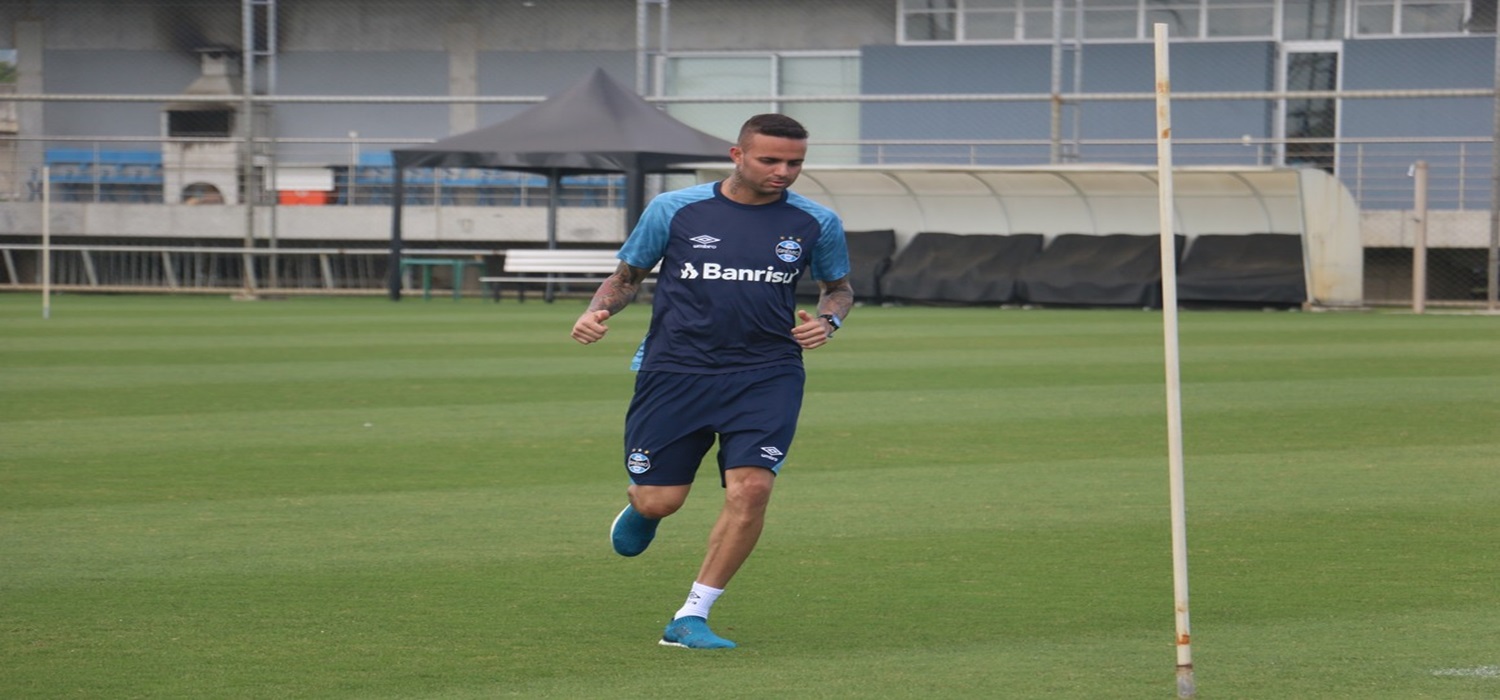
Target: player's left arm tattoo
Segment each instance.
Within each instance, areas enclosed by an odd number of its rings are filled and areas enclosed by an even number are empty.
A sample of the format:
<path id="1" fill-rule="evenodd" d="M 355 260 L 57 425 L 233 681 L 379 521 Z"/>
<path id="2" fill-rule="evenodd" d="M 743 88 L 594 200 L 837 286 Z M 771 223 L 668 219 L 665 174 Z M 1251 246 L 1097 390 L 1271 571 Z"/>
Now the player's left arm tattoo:
<path id="1" fill-rule="evenodd" d="M 826 314 L 834 314 L 841 320 L 847 317 L 854 304 L 854 292 L 847 276 L 836 280 L 819 282 L 820 290 L 820 296 L 817 307 L 819 315 Z"/>

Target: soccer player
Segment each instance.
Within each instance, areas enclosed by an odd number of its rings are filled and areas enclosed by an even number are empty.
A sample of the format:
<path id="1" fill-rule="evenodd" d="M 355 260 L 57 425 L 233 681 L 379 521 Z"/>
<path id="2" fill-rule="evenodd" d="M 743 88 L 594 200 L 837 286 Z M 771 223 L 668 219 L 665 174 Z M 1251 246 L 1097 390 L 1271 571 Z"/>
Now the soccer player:
<path id="1" fill-rule="evenodd" d="M 642 553 L 654 538 L 659 522 L 683 506 L 701 461 L 718 439 L 717 461 L 726 500 L 709 536 L 706 555 L 685 602 L 665 628 L 660 644 L 697 649 L 730 648 L 736 644 L 713 633 L 707 623 L 710 609 L 757 544 L 776 476 L 789 454 L 803 398 L 804 375 L 802 352 L 828 344 L 854 304 L 843 224 L 833 211 L 788 190 L 800 173 L 807 150 L 807 130 L 785 115 L 763 114 L 748 119 L 729 153 L 735 167 L 729 178 L 659 195 L 649 204 L 619 253 L 620 267 L 604 281 L 572 329 L 572 338 L 585 345 L 600 341 L 608 331 L 607 320 L 627 306 L 652 268 L 661 261 L 649 329 L 635 356 L 636 386 L 625 420 L 624 464 L 629 476 L 628 503 L 611 524 L 614 551 L 628 558 Z M 795 286 L 805 274 L 820 282 L 816 314 L 796 307 Z"/>

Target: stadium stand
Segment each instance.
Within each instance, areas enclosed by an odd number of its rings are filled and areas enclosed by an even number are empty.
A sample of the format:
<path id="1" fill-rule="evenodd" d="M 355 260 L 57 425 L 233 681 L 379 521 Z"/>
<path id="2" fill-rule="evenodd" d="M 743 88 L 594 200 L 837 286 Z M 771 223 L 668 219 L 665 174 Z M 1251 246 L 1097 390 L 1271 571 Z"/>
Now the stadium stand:
<path id="1" fill-rule="evenodd" d="M 547 179 L 542 175 L 502 169 L 477 168 L 409 168 L 404 176 L 405 204 L 418 205 L 442 204 L 447 205 L 473 204 L 483 206 L 545 206 L 548 189 Z M 393 155 L 388 152 L 362 152 L 340 203 L 369 204 L 390 204 L 394 177 Z M 598 175 L 577 175 L 563 177 L 559 203 L 565 206 L 598 207 L 621 207 L 624 202 L 624 186 L 620 176 Z"/>
<path id="2" fill-rule="evenodd" d="M 59 201 L 138 202 L 162 202 L 163 173 L 161 152 L 140 150 L 100 150 L 69 148 L 48 148 L 43 157 L 49 170 L 53 197 Z M 40 188 L 32 187 L 32 198 L 40 198 Z M 36 182 L 40 181 L 40 172 L 33 177 Z"/>

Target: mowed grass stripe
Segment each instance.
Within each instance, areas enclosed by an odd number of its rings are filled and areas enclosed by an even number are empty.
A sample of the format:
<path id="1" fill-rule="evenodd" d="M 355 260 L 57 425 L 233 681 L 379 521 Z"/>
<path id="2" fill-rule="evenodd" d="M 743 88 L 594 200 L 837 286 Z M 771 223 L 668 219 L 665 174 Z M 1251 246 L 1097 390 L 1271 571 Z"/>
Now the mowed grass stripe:
<path id="1" fill-rule="evenodd" d="M 260 557 L 289 558 L 300 548 L 306 563 L 338 563 L 369 547 L 386 556 L 441 557 L 456 548 L 461 557 L 488 550 L 491 557 L 600 554 L 598 514 L 618 497 L 618 487 L 596 484 L 578 486 L 575 499 L 549 498 L 547 485 L 504 485 L 481 489 L 243 499 L 207 498 L 196 501 L 48 509 L 47 514 L 12 518 L 6 529 L 15 542 L 11 582 L 66 567 L 66 552 L 81 552 L 73 564 L 90 568 L 88 577 L 133 577 L 128 562 L 101 558 L 100 546 L 137 556 L 159 543 L 176 543 L 156 553 L 188 565 L 255 570 Z M 1160 504 L 1160 464 L 1138 460 L 1093 460 L 1000 466 L 976 464 L 918 470 L 889 467 L 856 474 L 818 470 L 813 464 L 792 472 L 772 520 L 787 522 L 788 530 L 773 529 L 768 542 L 797 539 L 806 530 L 825 540 L 914 539 L 951 532 L 991 532 L 998 538 L 1036 539 L 1039 531 L 1091 529 L 1098 525 L 1158 524 L 1167 516 Z M 1269 536 L 1256 539 L 1275 549 L 1309 545 L 1335 552 L 1351 545 L 1342 538 L 1361 533 L 1373 543 L 1396 531 L 1468 537 L 1459 523 L 1483 529 L 1498 524 L 1488 499 L 1481 490 L 1456 493 L 1439 487 L 1473 470 L 1393 458 L 1375 466 L 1340 453 L 1323 453 L 1316 460 L 1246 475 L 1233 460 L 1199 460 L 1192 474 L 1196 511 L 1204 516 L 1195 545 L 1210 552 L 1218 530 L 1236 534 L 1286 528 L 1289 512 L 1322 512 L 1305 502 L 1285 503 L 1284 495 L 1291 485 L 1334 493 L 1362 487 L 1362 497 L 1339 499 L 1333 518 L 1351 527 L 1329 529 L 1335 536 L 1300 542 Z M 1402 491 L 1399 470 L 1422 466 L 1434 482 L 1428 493 Z M 1425 506 L 1440 497 L 1449 516 L 1412 529 L 1415 497 Z M 1448 551 L 1460 559 L 1478 556 L 1459 547 L 1394 547 L 1395 556 L 1411 559 Z M 857 499 L 830 500 L 831 495 L 852 490 L 860 482 L 867 482 Z M 162 562 L 141 562 L 145 571 L 160 574 Z M 871 522 L 867 511 L 878 506 L 887 517 Z M 212 555 L 222 548 L 240 553 L 230 560 Z M 545 525 L 543 537 L 523 525 Z M 96 528 L 104 522 L 114 523 L 106 534 Z M 802 541 L 790 546 L 799 550 L 814 543 Z M 1326 553 L 1307 561 L 1330 562 Z M 934 517 L 946 509 L 960 515 Z M 1274 576 L 1277 566 L 1258 569 Z M 1433 570 L 1456 574 L 1450 566 Z"/>
<path id="2" fill-rule="evenodd" d="M 634 380 L 624 363 L 571 363 L 572 358 L 521 361 L 302 362 L 292 366 L 219 366 L 190 369 L 166 367 L 135 374 L 103 366 L 69 368 L 47 378 L 33 374 L 5 378 L 6 393 L 16 399 L 0 408 L 0 421 L 45 419 L 49 416 L 194 413 L 202 411 L 274 409 L 285 406 L 482 404 L 627 396 Z M 954 389 L 1005 392 L 1005 407 L 1059 393 L 1091 404 L 1124 393 L 1139 395 L 1138 387 L 1165 396 L 1158 385 L 1161 367 L 1093 365 L 1028 365 L 1024 372 L 991 366 L 969 368 L 944 365 L 923 371 L 816 368 L 809 387 L 815 391 L 910 392 L 918 397 L 950 395 Z M 1465 402 L 1478 399 L 1475 409 L 1483 411 L 1500 381 L 1479 373 L 1477 368 L 1450 361 L 1428 365 L 1439 369 L 1384 374 L 1378 380 L 1350 369 L 1308 373 L 1303 380 L 1288 379 L 1283 371 L 1262 375 L 1248 392 L 1221 385 L 1252 381 L 1243 375 L 1215 380 L 1188 368 L 1183 387 L 1184 399 L 1209 401 L 1301 402 L 1359 396 L 1360 392 L 1373 392 L 1389 401 L 1405 398 L 1390 386 L 1403 382 L 1410 393 Z M 186 385 L 202 389 L 188 394 L 179 390 Z M 1095 397 L 1082 394 L 1108 386 Z M 593 384 L 575 381 L 585 376 L 596 380 Z M 1382 371 L 1365 365 L 1362 372 Z"/>
<path id="3" fill-rule="evenodd" d="M 557 371 L 527 372 L 526 366 L 494 372 L 493 365 L 470 371 L 450 366 L 446 372 L 426 363 L 414 363 L 410 372 L 401 373 L 402 366 L 386 363 L 363 378 L 351 377 L 348 366 L 330 366 L 330 372 L 320 374 L 315 367 L 300 366 L 291 379 L 258 372 L 247 381 L 232 381 L 230 372 L 210 372 L 195 381 L 191 373 L 172 373 L 168 381 L 120 381 L 119 376 L 100 369 L 104 381 L 90 383 L 85 372 L 73 376 L 75 386 L 21 389 L 6 392 L 24 405 L 10 404 L 0 411 L 0 422 L 91 416 L 193 415 L 208 412 L 276 412 L 286 410 L 328 410 L 344 407 L 380 408 L 397 406 L 424 407 L 466 405 L 523 405 L 531 402 L 584 401 L 600 398 L 619 400 L 628 399 L 634 378 L 622 366 L 608 372 L 567 372 L 562 363 L 548 363 Z M 586 375 L 598 380 L 592 385 L 577 381 Z M 318 378 L 326 373 L 339 379 Z"/>
<path id="4" fill-rule="evenodd" d="M 88 425 L 113 438 L 78 433 L 78 426 L 62 421 L 41 423 L 0 460 L 0 505 L 22 508 L 141 500 L 227 498 L 279 495 L 392 491 L 454 487 L 486 487 L 498 484 L 563 484 L 624 478 L 610 467 L 618 463 L 620 426 L 619 406 L 594 403 L 607 430 L 580 433 L 574 421 L 587 416 L 590 406 L 571 403 L 532 405 L 529 411 L 500 412 L 486 407 L 437 409 L 422 413 L 398 408 L 352 412 L 243 415 L 224 421 L 224 413 L 170 420 L 112 419 Z"/>
<path id="5" fill-rule="evenodd" d="M 230 401 L 184 400 L 185 407 L 147 411 L 132 417 L 107 416 L 17 421 L 9 424 L 3 441 L 11 458 L 103 452 L 122 456 L 137 451 L 208 449 L 230 437 L 277 442 L 287 448 L 327 441 L 335 445 L 390 444 L 404 441 L 461 446 L 526 436 L 548 439 L 567 436 L 598 437 L 616 431 L 624 416 L 619 397 L 539 401 L 532 397 L 496 401 L 496 397 L 456 398 L 445 405 L 402 405 L 400 394 L 390 399 L 337 395 L 307 401 L 292 389 L 283 398 L 307 404 L 344 405 L 340 408 L 246 410 Z M 859 452 L 904 445 L 915 448 L 960 436 L 977 443 L 1027 452 L 1061 446 L 1049 439 L 1073 434 L 1069 441 L 1099 449 L 1112 440 L 1135 442 L 1142 432 L 1151 440 L 1165 432 L 1160 415 L 1164 401 L 1155 387 L 1136 387 L 1104 394 L 1089 389 L 1012 391 L 972 390 L 931 391 L 914 396 L 894 392 L 824 393 L 809 399 L 804 431 L 834 430 L 843 435 L 888 438 Z M 1242 399 L 1233 394 L 1191 403 L 1192 439 L 1209 448 L 1245 450 L 1265 444 L 1243 436 L 1246 431 L 1278 430 L 1275 445 L 1287 449 L 1316 449 L 1336 442 L 1349 431 L 1377 444 L 1440 442 L 1495 442 L 1484 430 L 1497 405 L 1484 388 L 1457 384 L 1449 395 L 1426 383 L 1408 400 L 1390 400 L 1397 385 L 1372 381 L 1336 399 L 1338 385 L 1290 398 L 1279 409 L 1274 398 Z M 799 443 L 798 453 L 842 448 Z M 67 440 L 76 430 L 110 437 Z M 582 436 L 575 421 L 601 427 Z"/>

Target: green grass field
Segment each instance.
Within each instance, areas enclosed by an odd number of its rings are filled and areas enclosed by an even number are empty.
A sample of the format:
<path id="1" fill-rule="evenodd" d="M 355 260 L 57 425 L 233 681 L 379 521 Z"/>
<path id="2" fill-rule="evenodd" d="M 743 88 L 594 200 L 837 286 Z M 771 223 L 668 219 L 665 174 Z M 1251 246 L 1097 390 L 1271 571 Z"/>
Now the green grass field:
<path id="1" fill-rule="evenodd" d="M 583 303 L 323 299 L 241 302 L 221 298 L 62 296 L 43 321 L 37 295 L 0 294 L 0 698 L 1173 698 L 1176 693 L 1161 314 L 1133 311 L 859 308 L 833 345 L 809 354 L 809 391 L 797 444 L 783 473 L 762 545 L 714 610 L 714 629 L 742 646 L 723 653 L 657 647 L 660 629 L 687 592 L 721 493 L 709 477 L 643 556 L 624 560 L 610 552 L 606 528 L 624 500 L 620 429 L 633 378 L 626 368 L 648 314 L 642 305 L 617 318 L 605 343 L 583 348 L 566 336 Z M 1500 685 L 1500 317 L 1345 313 L 1184 312 L 1181 339 L 1194 659 L 1199 698 L 1496 698 Z"/>

